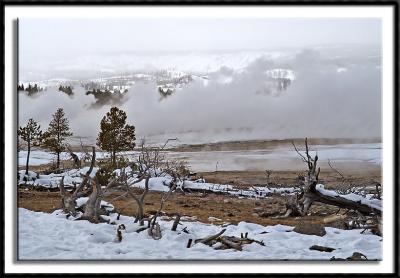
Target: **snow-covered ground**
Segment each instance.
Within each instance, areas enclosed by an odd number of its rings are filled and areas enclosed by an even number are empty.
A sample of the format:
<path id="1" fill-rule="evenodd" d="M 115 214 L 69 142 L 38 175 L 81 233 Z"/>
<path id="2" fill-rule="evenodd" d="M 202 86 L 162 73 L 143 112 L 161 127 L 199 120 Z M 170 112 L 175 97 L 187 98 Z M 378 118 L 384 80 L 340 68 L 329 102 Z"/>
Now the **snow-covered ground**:
<path id="1" fill-rule="evenodd" d="M 83 167 L 80 169 L 76 169 L 68 170 L 62 173 L 57 174 L 51 173 L 47 175 L 43 174 L 38 174 L 30 170 L 28 174 L 29 178 L 26 182 L 27 184 L 32 185 L 40 186 L 48 188 L 55 188 L 59 186 L 62 177 L 64 177 L 65 186 L 73 186 L 75 182 L 77 184 L 82 183 L 82 175 L 85 175 L 89 168 L 90 167 Z M 25 174 L 25 170 L 21 170 L 17 173 L 19 173 L 19 182 L 25 184 L 24 178 Z M 99 168 L 98 167 L 94 167 L 89 177 L 94 177 Z"/>
<path id="2" fill-rule="evenodd" d="M 222 184 L 208 183 L 203 179 L 192 181 L 186 180 L 179 183 L 180 188 L 191 191 L 193 190 L 208 191 L 227 194 L 241 198 L 245 197 L 250 198 L 266 198 L 272 194 L 287 195 L 292 195 L 299 191 L 300 189 L 291 187 L 286 188 L 260 187 L 250 187 L 246 189 L 238 189 L 231 185 Z M 39 174 L 29 170 L 28 177 L 29 175 L 28 181 L 24 181 L 25 170 L 19 170 L 19 183 L 22 185 L 30 185 L 48 188 L 58 188 L 62 177 L 64 177 L 64 185 L 67 187 L 71 187 L 82 182 L 83 178 L 82 177 L 90 167 L 84 167 L 82 168 L 69 170 L 58 174 L 52 173 L 47 175 Z M 152 177 L 149 181 L 149 190 L 153 191 L 166 192 L 170 190 L 169 185 L 172 177 L 166 176 L 161 177 Z M 141 188 L 145 188 L 145 181 L 143 180 L 132 185 L 134 187 Z M 94 177 L 99 168 L 95 166 L 90 176 Z M 114 170 L 119 176 L 120 169 Z M 134 177 L 129 180 L 133 181 L 137 178 Z M 125 168 L 130 170 L 130 167 Z"/>
<path id="3" fill-rule="evenodd" d="M 217 170 L 233 171 L 236 170 L 263 170 L 267 169 L 274 170 L 297 170 L 305 168 L 300 160 L 298 155 L 291 146 L 264 150 L 217 151 L 185 152 L 169 152 L 166 154 L 172 158 L 178 158 L 185 159 L 190 166 L 192 171 L 215 171 L 217 162 L 218 162 Z M 367 144 L 351 144 L 329 145 L 316 145 L 311 148 L 317 151 L 320 163 L 326 163 L 329 158 L 335 164 L 349 162 L 357 162 L 369 165 L 381 165 L 381 143 L 369 143 Z M 31 152 L 30 161 L 30 165 L 38 165 L 50 163 L 54 161 L 54 155 L 45 151 L 37 150 Z M 19 166 L 25 166 L 27 151 L 20 151 L 18 155 L 19 159 Z M 96 158 L 103 158 L 109 155 L 103 152 L 96 152 Z M 61 153 L 61 159 L 70 159 L 69 153 Z M 131 155 L 135 152 L 127 152 L 123 154 Z M 78 152 L 77 155 L 80 156 L 83 154 Z"/>
<path id="4" fill-rule="evenodd" d="M 220 232 L 223 227 L 199 222 L 183 222 L 175 232 L 171 231 L 172 221 L 159 220 L 163 237 L 159 240 L 154 240 L 145 232 L 136 233 L 137 225 L 133 223 L 133 217 L 121 216 L 119 220 L 115 220 L 115 215 L 111 216 L 117 225 L 113 225 L 105 223 L 93 224 L 85 220 L 74 221 L 66 219 L 65 215 L 58 210 L 51 214 L 40 212 L 34 212 L 23 208 L 19 208 L 18 247 L 19 260 L 161 260 L 229 260 L 233 259 L 248 260 L 328 260 L 332 257 L 341 258 L 347 258 L 357 251 L 363 254 L 370 260 L 382 260 L 382 238 L 371 234 L 360 234 L 361 229 L 349 230 L 343 230 L 326 227 L 326 235 L 322 236 L 306 235 L 293 232 L 293 227 L 281 225 L 267 226 L 244 222 L 227 226 L 224 235 L 240 237 L 240 233 L 248 233 L 248 237 L 264 242 L 265 246 L 254 243 L 244 246 L 243 251 L 235 251 L 231 249 L 221 250 L 216 250 L 199 242 L 190 248 L 186 248 L 188 240 L 201 238 Z M 126 229 L 121 242 L 116 241 L 116 230 L 119 224 L 124 224 Z M 333 252 L 321 252 L 308 249 L 313 245 L 318 245 L 335 248 Z M 186 226 L 189 234 L 180 231 Z"/>

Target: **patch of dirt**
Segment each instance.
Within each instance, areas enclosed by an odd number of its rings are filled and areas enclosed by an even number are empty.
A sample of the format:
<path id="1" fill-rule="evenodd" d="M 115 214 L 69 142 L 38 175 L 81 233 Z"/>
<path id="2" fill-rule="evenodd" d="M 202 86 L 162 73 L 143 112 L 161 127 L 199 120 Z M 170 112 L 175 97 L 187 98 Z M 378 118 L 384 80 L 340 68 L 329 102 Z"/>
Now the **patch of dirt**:
<path id="1" fill-rule="evenodd" d="M 201 222 L 219 224 L 228 222 L 234 224 L 243 221 L 267 225 L 283 224 L 293 226 L 302 221 L 317 223 L 323 223 L 323 219 L 339 210 L 335 207 L 317 203 L 313 205 L 308 216 L 302 217 L 280 219 L 275 217 L 284 214 L 285 210 L 286 196 L 273 196 L 262 199 L 248 199 L 219 194 L 195 192 L 190 194 L 177 191 L 170 196 L 163 209 L 164 215 L 172 217 L 178 213 L 188 216 L 195 217 Z M 59 192 L 51 192 L 19 189 L 18 206 L 35 211 L 51 212 L 61 207 Z M 197 173 L 205 178 L 207 182 L 212 182 L 224 184 L 232 184 L 238 187 L 246 188 L 251 185 L 266 185 L 266 172 L 258 171 L 231 172 L 203 173 Z M 137 208 L 135 202 L 130 198 L 111 200 L 120 195 L 120 192 L 113 192 L 104 199 L 115 206 L 117 211 L 124 215 L 134 216 Z M 299 184 L 297 172 L 291 171 L 271 172 L 271 187 L 287 187 Z M 149 192 L 146 198 L 145 211 L 146 215 L 154 214 L 158 209 L 163 192 Z M 380 181 L 380 171 L 351 176 L 351 183 L 356 184 L 366 184 L 373 180 Z M 320 178 L 330 188 L 340 185 L 340 181 L 331 171 L 321 173 Z M 264 212 L 263 217 L 255 212 L 255 208 Z M 137 194 L 141 192 L 140 188 L 135 190 Z M 212 218 L 222 219 L 216 221 Z"/>
<path id="2" fill-rule="evenodd" d="M 173 217 L 178 214 L 194 217 L 201 222 L 218 224 L 229 223 L 236 224 L 241 221 L 245 221 L 265 225 L 271 225 L 280 224 L 294 226 L 301 221 L 323 224 L 323 218 L 338 211 L 337 207 L 316 203 L 311 207 L 310 215 L 303 217 L 275 218 L 285 213 L 286 196 L 276 196 L 260 199 L 252 199 L 240 198 L 225 194 L 206 193 L 198 192 L 184 194 L 177 190 L 165 203 L 163 211 L 165 216 Z M 306 172 L 286 171 L 272 171 L 268 182 L 265 171 L 220 171 L 218 172 L 211 172 L 197 173 L 197 177 L 203 177 L 207 182 L 225 184 L 230 184 L 239 188 L 247 188 L 251 186 L 256 186 L 285 187 L 289 187 L 300 184 L 299 176 Z M 21 189 L 19 191 L 18 206 L 35 211 L 52 212 L 57 209 L 61 208 L 60 196 L 59 192 L 51 192 Z M 111 200 L 120 195 L 120 192 L 113 192 L 106 197 L 105 201 L 110 201 L 122 215 L 134 216 L 137 209 L 136 203 L 131 198 Z M 380 182 L 381 178 L 381 173 L 379 169 L 375 171 L 354 172 L 350 173 L 348 183 L 354 186 L 361 185 L 367 185 L 374 180 Z M 146 198 L 145 211 L 146 215 L 154 214 L 158 209 L 163 193 L 150 191 Z M 325 184 L 327 188 L 335 188 L 342 186 L 340 178 L 332 170 L 320 172 L 320 182 Z M 141 192 L 140 188 L 135 190 L 137 194 Z M 256 213 L 255 209 L 261 211 L 265 213 Z"/>
<path id="3" fill-rule="evenodd" d="M 270 149 L 272 148 L 292 146 L 292 141 L 297 145 L 302 146 L 304 143 L 304 138 L 297 138 L 295 139 L 269 140 L 259 140 L 237 141 L 226 141 L 213 143 L 197 144 L 184 145 L 172 148 L 168 150 L 185 152 L 192 151 L 215 151 L 238 150 L 249 150 Z M 366 139 L 357 138 L 359 139 L 343 138 L 309 138 L 308 140 L 309 144 L 314 145 L 330 145 L 341 144 L 364 143 L 379 143 L 382 141 L 378 138 Z"/>
<path id="4" fill-rule="evenodd" d="M 278 224 L 295 225 L 301 218 L 293 218 L 281 219 L 270 217 L 262 217 L 253 212 L 255 207 L 261 207 L 269 213 L 279 215 L 285 214 L 285 197 L 275 196 L 270 198 L 257 200 L 241 199 L 225 195 L 215 194 L 206 194 L 198 193 L 184 194 L 177 192 L 170 196 L 163 209 L 164 215 L 169 216 L 173 218 L 178 212 L 187 216 L 196 217 L 199 221 L 207 223 L 222 224 L 228 222 L 236 225 L 239 221 L 244 221 L 266 225 L 273 225 Z M 36 211 L 52 212 L 57 209 L 61 208 L 60 197 L 59 192 L 45 192 L 20 190 L 19 195 L 18 206 L 31 210 Z M 314 223 L 321 223 L 323 216 L 333 213 L 338 210 L 334 207 L 316 205 L 312 208 L 310 216 L 303 217 L 303 219 Z M 137 206 L 133 200 L 128 198 L 124 200 L 116 200 L 112 202 L 118 212 L 124 215 L 133 216 L 136 212 Z M 146 199 L 145 211 L 146 215 L 154 214 L 158 209 L 162 194 L 157 192 L 149 192 Z M 105 198 L 106 201 L 110 201 L 121 194 L 114 192 Z M 210 221 L 209 217 L 217 218 L 222 220 Z"/>
<path id="5" fill-rule="evenodd" d="M 299 177 L 306 175 L 306 171 L 271 171 L 269 181 L 265 171 L 219 171 L 217 172 L 201 172 L 197 173 L 197 177 L 202 177 L 208 182 L 222 184 L 230 184 L 240 188 L 247 188 L 251 186 L 266 186 L 282 188 L 283 187 L 292 187 L 301 183 Z M 372 181 L 381 182 L 381 172 L 380 167 L 371 171 L 348 171 L 344 173 L 347 179 L 346 183 L 353 186 L 359 186 L 372 184 Z M 340 176 L 332 170 L 328 170 L 321 170 L 320 177 L 320 183 L 324 184 L 326 188 L 336 188 L 344 185 Z"/>

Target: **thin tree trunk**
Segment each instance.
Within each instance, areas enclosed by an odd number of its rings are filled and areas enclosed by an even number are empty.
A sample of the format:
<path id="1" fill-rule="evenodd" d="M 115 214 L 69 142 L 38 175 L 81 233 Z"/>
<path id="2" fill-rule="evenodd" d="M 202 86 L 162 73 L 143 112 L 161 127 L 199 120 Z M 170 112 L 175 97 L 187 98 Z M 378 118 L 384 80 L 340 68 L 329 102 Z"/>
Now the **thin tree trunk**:
<path id="1" fill-rule="evenodd" d="M 137 202 L 138 207 L 137 211 L 137 215 L 135 221 L 133 222 L 139 222 L 140 226 L 143 226 L 144 224 L 144 207 L 143 202 L 139 202 L 141 201 Z"/>
<path id="2" fill-rule="evenodd" d="M 30 141 L 28 141 L 28 152 L 27 156 L 26 167 L 25 176 L 28 176 L 29 172 L 28 174 L 29 170 L 29 160 L 31 147 L 30 146 Z"/>
<path id="3" fill-rule="evenodd" d="M 57 169 L 59 169 L 60 161 L 60 154 L 61 153 L 57 152 Z"/>

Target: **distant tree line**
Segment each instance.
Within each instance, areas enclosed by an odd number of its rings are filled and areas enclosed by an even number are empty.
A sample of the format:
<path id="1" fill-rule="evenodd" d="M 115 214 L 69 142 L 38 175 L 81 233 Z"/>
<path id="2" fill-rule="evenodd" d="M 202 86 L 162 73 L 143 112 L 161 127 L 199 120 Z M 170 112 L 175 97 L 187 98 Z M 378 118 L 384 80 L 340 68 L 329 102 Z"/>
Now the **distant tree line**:
<path id="1" fill-rule="evenodd" d="M 25 89 L 24 84 L 18 85 L 17 86 L 17 90 L 20 91 L 26 91 L 30 94 L 37 93 L 44 90 L 40 87 L 36 84 L 35 84 L 32 86 L 29 82 L 29 84 Z"/>
<path id="2" fill-rule="evenodd" d="M 73 91 L 71 90 L 74 89 L 70 86 L 64 86 L 60 85 L 59 90 L 60 91 L 66 93 L 68 95 L 73 95 Z"/>

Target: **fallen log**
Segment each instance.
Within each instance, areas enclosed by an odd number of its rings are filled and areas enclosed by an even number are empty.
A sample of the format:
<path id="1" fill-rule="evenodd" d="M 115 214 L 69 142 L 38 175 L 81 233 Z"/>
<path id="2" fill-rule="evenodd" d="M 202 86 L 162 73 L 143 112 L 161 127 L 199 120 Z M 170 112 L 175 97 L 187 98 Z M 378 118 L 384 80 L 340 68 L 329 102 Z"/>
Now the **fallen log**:
<path id="1" fill-rule="evenodd" d="M 316 245 L 311 246 L 309 249 L 312 250 L 314 250 L 322 252 L 331 252 L 335 250 L 335 248 L 328 247 Z"/>
<path id="2" fill-rule="evenodd" d="M 212 235 L 208 237 L 200 239 L 196 239 L 195 241 L 195 245 L 197 243 L 201 243 L 206 244 L 211 241 L 218 238 L 219 237 L 227 230 L 225 229 L 222 230 L 218 233 L 214 235 Z"/>
<path id="3" fill-rule="evenodd" d="M 354 200 L 354 196 L 346 195 L 341 195 L 334 191 L 330 190 L 325 190 L 322 184 L 318 184 L 320 169 L 317 165 L 318 157 L 316 154 L 313 159 L 309 152 L 308 144 L 306 137 L 305 142 L 306 151 L 305 149 L 305 156 L 298 150 L 294 143 L 293 144 L 295 150 L 304 162 L 307 164 L 308 168 L 307 176 L 304 178 L 304 182 L 301 194 L 297 195 L 296 200 L 288 202 L 286 206 L 286 214 L 282 217 L 297 216 L 305 216 L 308 212 L 309 209 L 314 202 L 318 202 L 329 205 L 336 206 L 340 208 L 357 211 L 364 215 L 375 214 L 373 215 L 381 216 L 382 212 L 380 206 L 372 204 L 369 200 L 357 196 L 358 200 Z"/>
<path id="4" fill-rule="evenodd" d="M 220 237 L 219 239 L 221 242 L 222 243 L 228 246 L 229 247 L 239 251 L 242 251 L 242 248 L 241 243 L 236 243 L 228 239 L 228 237 Z"/>
<path id="5" fill-rule="evenodd" d="M 325 191 L 330 193 L 335 191 L 328 191 L 320 187 L 323 185 L 319 185 L 319 188 L 317 185 L 312 188 L 312 192 L 315 194 L 314 201 L 326 204 L 335 206 L 346 209 L 359 211 L 361 214 L 368 215 L 372 213 L 381 217 L 382 211 L 376 207 L 371 206 L 362 202 L 361 199 L 358 201 L 351 200 L 344 197 L 338 194 L 336 196 L 324 194 Z"/>

